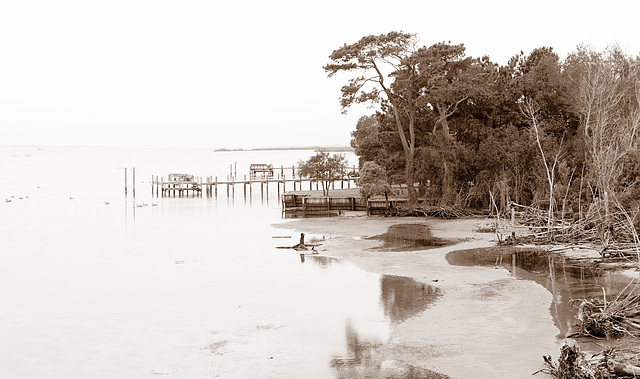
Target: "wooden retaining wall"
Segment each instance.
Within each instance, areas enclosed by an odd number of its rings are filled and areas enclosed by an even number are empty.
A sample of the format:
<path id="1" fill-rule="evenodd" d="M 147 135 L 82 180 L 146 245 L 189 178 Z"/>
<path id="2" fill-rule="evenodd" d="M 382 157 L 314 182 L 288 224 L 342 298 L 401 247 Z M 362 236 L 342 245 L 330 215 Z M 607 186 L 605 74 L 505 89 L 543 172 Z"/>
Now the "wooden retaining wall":
<path id="1" fill-rule="evenodd" d="M 312 197 L 308 195 L 284 194 L 282 197 L 283 211 L 299 211 L 309 215 L 320 215 L 329 213 L 333 211 L 367 211 L 367 206 L 362 198 L 354 197 Z"/>
<path id="2" fill-rule="evenodd" d="M 387 213 L 389 209 L 394 208 L 403 207 L 407 205 L 408 199 L 370 199 L 366 201 L 362 198 L 358 197 L 311 197 L 310 195 L 284 194 L 282 200 L 283 211 L 287 212 L 291 211 L 303 212 L 308 215 L 321 215 L 330 213 L 333 211 L 366 211 L 368 215 L 382 215 Z M 419 199 L 418 205 L 435 205 L 438 199 Z"/>
<path id="3" fill-rule="evenodd" d="M 376 200 L 369 199 L 367 206 L 367 215 L 374 215 L 385 214 L 389 209 L 394 207 L 403 206 L 407 204 L 408 200 L 404 199 L 398 200 L 394 200 L 374 199 Z"/>
<path id="4" fill-rule="evenodd" d="M 385 214 L 390 208 L 405 207 L 408 203 L 408 199 L 392 199 L 388 200 L 382 199 L 374 199 L 376 200 L 369 199 L 367 206 L 367 213 L 370 215 L 374 215 Z M 418 199 L 418 206 L 434 206 L 438 204 L 439 199 L 434 197 L 429 198 L 422 198 Z"/>

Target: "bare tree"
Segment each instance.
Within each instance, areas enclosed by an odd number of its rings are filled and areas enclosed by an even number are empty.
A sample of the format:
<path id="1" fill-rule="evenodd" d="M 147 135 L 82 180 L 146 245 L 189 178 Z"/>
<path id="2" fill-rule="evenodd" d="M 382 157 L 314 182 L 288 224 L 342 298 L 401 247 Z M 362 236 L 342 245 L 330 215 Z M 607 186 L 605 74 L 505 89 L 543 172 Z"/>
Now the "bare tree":
<path id="1" fill-rule="evenodd" d="M 562 140 L 551 165 L 549 162 L 542 146 L 541 139 L 541 125 L 539 113 L 539 107 L 537 107 L 534 101 L 530 99 L 527 99 L 520 104 L 521 111 L 528 120 L 532 128 L 535 135 L 536 141 L 544 166 L 549 188 L 549 201 L 547 226 L 549 231 L 551 231 L 555 201 L 554 197 L 555 179 L 555 173 L 557 164 L 561 156 L 562 146 Z"/>
<path id="2" fill-rule="evenodd" d="M 638 131 L 640 120 L 640 88 L 637 81 L 633 87 L 627 86 L 606 60 L 598 57 L 587 64 L 579 84 L 578 103 L 587 151 L 587 163 L 597 194 L 595 201 L 604 212 L 605 227 L 609 227 L 611 210 L 611 204 L 618 204 L 615 192 L 617 181 L 622 171 L 625 157 L 638 147 Z"/>

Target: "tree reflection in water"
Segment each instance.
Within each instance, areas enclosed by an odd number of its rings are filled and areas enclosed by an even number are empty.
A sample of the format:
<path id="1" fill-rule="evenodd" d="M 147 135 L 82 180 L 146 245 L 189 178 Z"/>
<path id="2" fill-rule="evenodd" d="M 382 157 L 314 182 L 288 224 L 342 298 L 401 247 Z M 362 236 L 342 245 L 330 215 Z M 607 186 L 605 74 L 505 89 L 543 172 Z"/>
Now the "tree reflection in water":
<path id="1" fill-rule="evenodd" d="M 624 275 L 619 273 L 562 256 L 548 253 L 540 250 L 504 246 L 454 251 L 447 254 L 446 259 L 451 265 L 466 266 L 499 266 L 509 270 L 512 276 L 518 279 L 531 280 L 545 287 L 552 295 L 550 310 L 553 320 L 559 331 L 557 338 L 562 339 L 574 332 L 573 328 L 577 321 L 577 307 L 573 305 L 574 300 L 601 298 L 604 290 L 608 295 L 615 295 L 628 285 L 631 279 Z"/>
<path id="2" fill-rule="evenodd" d="M 434 237 L 427 225 L 421 224 L 397 224 L 389 227 L 387 232 L 383 234 L 371 237 L 368 239 L 376 239 L 384 242 L 383 246 L 373 250 L 388 250 L 395 251 L 418 250 L 423 250 L 427 248 L 435 248 L 453 244 L 455 241 Z"/>
<path id="3" fill-rule="evenodd" d="M 386 275 L 383 275 L 380 280 L 381 294 L 381 303 L 384 309 L 384 313 L 391 321 L 400 322 L 416 315 L 423 311 L 441 295 L 441 289 L 427 285 L 406 277 Z"/>
<path id="4" fill-rule="evenodd" d="M 345 323 L 345 335 L 347 354 L 343 356 L 336 356 L 332 358 L 330 363 L 336 378 L 446 378 L 446 376 L 424 369 L 407 365 L 391 359 L 385 355 L 383 347 L 384 342 L 373 338 L 363 338 L 354 327 L 352 320 L 348 319 Z M 401 322 L 420 313 L 429 307 L 441 294 L 441 289 L 417 282 L 410 278 L 398 276 L 383 275 L 380 279 L 380 303 L 387 318 L 393 322 Z"/>
<path id="5" fill-rule="evenodd" d="M 350 320 L 347 320 L 345 324 L 345 335 L 347 347 L 347 352 L 346 356 L 336 357 L 332 358 L 330 364 L 334 371 L 334 377 L 339 378 L 382 378 L 415 379 L 421 378 L 432 379 L 447 379 L 447 376 L 425 369 L 405 364 L 387 357 L 382 347 L 383 343 L 374 339 L 363 339 L 353 326 Z"/>

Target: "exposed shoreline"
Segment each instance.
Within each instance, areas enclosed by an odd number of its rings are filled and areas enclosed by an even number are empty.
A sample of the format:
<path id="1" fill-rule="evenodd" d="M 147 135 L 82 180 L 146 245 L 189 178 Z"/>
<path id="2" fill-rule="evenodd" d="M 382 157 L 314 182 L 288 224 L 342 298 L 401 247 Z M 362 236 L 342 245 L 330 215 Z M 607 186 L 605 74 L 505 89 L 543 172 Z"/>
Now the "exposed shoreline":
<path id="1" fill-rule="evenodd" d="M 542 355 L 554 354 L 562 344 L 550 312 L 552 296 L 543 286 L 530 281 L 516 279 L 507 270 L 489 267 L 463 267 L 450 265 L 444 258 L 449 251 L 495 246 L 495 234 L 474 231 L 488 222 L 483 218 L 470 218 L 451 220 L 412 218 L 390 218 L 349 214 L 343 217 L 298 219 L 277 224 L 276 227 L 297 230 L 312 238 L 325 238 L 318 250 L 320 254 L 348 261 L 370 272 L 389 275 L 405 276 L 440 289 L 444 295 L 433 305 L 418 315 L 403 322 L 394 324 L 388 341 L 376 350 L 382 362 L 392 362 L 391 366 L 398 367 L 397 363 L 431 370 L 456 378 L 525 378 L 543 367 Z M 459 240 L 458 244 L 423 250 L 380 250 L 381 241 L 367 238 L 385 233 L 393 224 L 427 224 L 434 237 Z"/>

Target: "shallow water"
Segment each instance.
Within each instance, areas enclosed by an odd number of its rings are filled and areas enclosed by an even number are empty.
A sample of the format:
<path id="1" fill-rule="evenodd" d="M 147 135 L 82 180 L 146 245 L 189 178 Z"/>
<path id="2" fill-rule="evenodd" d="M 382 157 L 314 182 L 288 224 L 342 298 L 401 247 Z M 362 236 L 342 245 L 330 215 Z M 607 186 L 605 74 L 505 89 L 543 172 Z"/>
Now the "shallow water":
<path id="1" fill-rule="evenodd" d="M 368 238 L 375 239 L 385 242 L 378 250 L 395 250 L 399 251 L 414 250 L 421 250 L 427 248 L 434 248 L 446 246 L 454 244 L 456 241 L 442 239 L 433 236 L 429 228 L 423 224 L 414 224 L 408 223 L 392 225 L 386 233 Z"/>
<path id="2" fill-rule="evenodd" d="M 154 198 L 149 183 L 151 176 L 183 171 L 200 176 L 224 175 L 233 169 L 248 171 L 249 162 L 289 166 L 311 155 L 312 151 L 215 153 L 205 150 L 144 150 L 100 148 L 57 148 L 15 147 L 0 149 L 0 219 L 2 263 L 0 267 L 0 335 L 0 378 L 135 378 L 161 376 L 184 378 L 219 377 L 311 377 L 324 378 L 332 375 L 332 358 L 350 355 L 351 344 L 345 336 L 357 334 L 361 340 L 385 340 L 392 324 L 418 313 L 437 297 L 437 293 L 408 279 L 370 274 L 352 265 L 316 257 L 301 262 L 298 252 L 275 249 L 286 240 L 297 242 L 297 236 L 283 236 L 283 231 L 270 226 L 283 220 L 275 186 L 266 197 L 256 189 L 248 196 L 237 190 L 229 197 L 222 188 L 217 197 Z M 132 167 L 136 167 L 136 198 L 132 197 Z M 123 196 L 125 171 L 129 181 L 128 197 Z"/>
<path id="3" fill-rule="evenodd" d="M 576 332 L 577 305 L 581 299 L 602 298 L 604 294 L 615 296 L 631 283 L 637 283 L 637 281 L 622 273 L 583 264 L 571 259 L 537 249 L 530 249 L 514 247 L 491 247 L 489 248 L 453 251 L 447 254 L 447 261 L 453 265 L 468 266 L 474 265 L 505 268 L 510 271 L 511 275 L 519 279 L 532 281 L 541 285 L 552 294 L 552 301 L 549 309 L 555 324 L 559 330 L 558 339 L 562 339 Z"/>

